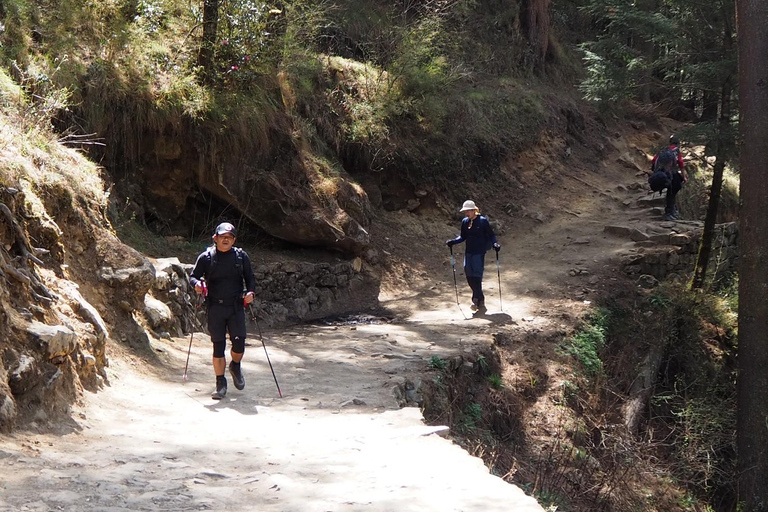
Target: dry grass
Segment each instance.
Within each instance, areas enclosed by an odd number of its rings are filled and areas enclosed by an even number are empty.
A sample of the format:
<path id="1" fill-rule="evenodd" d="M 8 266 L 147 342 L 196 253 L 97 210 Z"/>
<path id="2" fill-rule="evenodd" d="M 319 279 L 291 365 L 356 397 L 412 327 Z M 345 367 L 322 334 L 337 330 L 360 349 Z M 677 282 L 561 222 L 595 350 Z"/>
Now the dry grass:
<path id="1" fill-rule="evenodd" d="M 0 70 L 0 85 L 4 99 L 2 111 L 0 111 L 0 183 L 7 187 L 17 188 L 23 190 L 29 207 L 37 214 L 42 214 L 45 210 L 39 197 L 46 188 L 63 188 L 70 191 L 72 196 L 103 207 L 106 203 L 105 187 L 98 166 L 73 149 L 65 147 L 59 143 L 50 128 L 48 119 L 30 116 L 26 98 L 18 88 L 14 86 L 4 71 Z"/>

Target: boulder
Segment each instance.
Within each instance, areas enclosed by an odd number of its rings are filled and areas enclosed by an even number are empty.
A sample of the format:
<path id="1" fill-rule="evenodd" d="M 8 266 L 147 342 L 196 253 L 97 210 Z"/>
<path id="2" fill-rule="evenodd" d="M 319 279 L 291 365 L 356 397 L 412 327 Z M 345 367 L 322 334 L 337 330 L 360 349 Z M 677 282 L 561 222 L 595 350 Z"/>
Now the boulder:
<path id="1" fill-rule="evenodd" d="M 60 325 L 52 326 L 36 321 L 32 321 L 27 327 L 27 332 L 32 336 L 40 341 L 44 345 L 46 353 L 49 359 L 53 359 L 57 357 L 64 357 L 72 353 L 75 349 L 77 345 L 77 337 L 76 333 L 67 327 Z"/>
<path id="2" fill-rule="evenodd" d="M 144 312 L 152 328 L 157 331 L 168 329 L 173 322 L 173 316 L 171 310 L 166 304 L 150 295 L 151 294 L 146 294 L 144 300 Z"/>
<path id="3" fill-rule="evenodd" d="M 640 276 L 637 281 L 637 284 L 641 287 L 646 289 L 650 289 L 654 288 L 659 285 L 659 281 L 654 276 L 645 274 Z"/>
<path id="4" fill-rule="evenodd" d="M 607 234 L 616 236 L 624 238 L 629 237 L 632 231 L 629 227 L 616 225 L 608 225 L 604 227 L 604 232 Z"/>
<path id="5" fill-rule="evenodd" d="M 640 207 L 652 207 L 657 205 L 662 206 L 665 204 L 666 200 L 664 195 L 656 194 L 651 194 L 637 200 L 637 205 Z"/>
<path id="6" fill-rule="evenodd" d="M 6 430 L 10 429 L 14 422 L 16 415 L 16 406 L 12 396 L 1 387 L 0 388 L 0 430 Z"/>
<path id="7" fill-rule="evenodd" d="M 686 234 L 676 234 L 670 236 L 670 243 L 673 245 L 684 246 L 691 242 L 691 237 Z"/>
<path id="8" fill-rule="evenodd" d="M 120 268 L 115 269 L 109 266 L 102 267 L 99 272 L 99 276 L 101 280 L 111 287 L 119 290 L 131 304 L 139 304 L 143 302 L 143 297 L 149 290 L 155 280 L 155 271 L 153 266 L 146 260 L 144 265 L 136 267 Z"/>
<path id="9" fill-rule="evenodd" d="M 254 179 L 244 179 L 241 162 L 242 156 L 214 171 L 203 173 L 197 176 L 202 187 L 222 200 L 233 205 L 251 221 L 272 236 L 303 246 L 321 246 L 350 254 L 360 254 L 370 245 L 370 235 L 366 229 L 372 217 L 372 210 L 367 194 L 360 186 L 353 183 L 343 172 L 332 179 L 333 187 L 327 188 L 328 179 L 319 177 L 315 170 L 306 168 L 304 162 L 298 160 L 282 172 L 269 172 L 269 179 L 261 179 L 256 184 Z M 320 184 L 324 191 L 320 193 L 309 192 L 317 189 L 306 183 L 319 179 L 325 180 Z M 274 157 L 270 163 L 264 162 L 265 168 L 274 165 Z"/>
<path id="10" fill-rule="evenodd" d="M 103 341 L 109 337 L 109 333 L 106 324 L 99 313 L 94 306 L 89 303 L 80 293 L 76 284 L 70 281 L 65 281 L 60 284 L 60 289 L 63 295 L 71 301 L 73 309 L 78 312 L 83 319 L 93 325 L 97 332 L 98 337 Z"/>
<path id="11" fill-rule="evenodd" d="M 40 378 L 39 376 L 40 372 L 36 360 L 30 356 L 22 354 L 17 360 L 9 373 L 8 384 L 12 392 L 15 396 L 19 396 L 28 392 L 33 388 Z"/>
<path id="12" fill-rule="evenodd" d="M 645 241 L 649 239 L 649 236 L 645 233 L 641 231 L 638 229 L 633 229 L 630 234 L 630 239 L 636 242 Z"/>
<path id="13" fill-rule="evenodd" d="M 310 307 L 309 302 L 306 298 L 298 298 L 293 300 L 293 313 L 300 319 L 304 319 L 310 311 Z"/>
<path id="14" fill-rule="evenodd" d="M 177 257 L 171 257 L 169 258 L 161 258 L 152 260 L 153 265 L 156 273 L 164 273 L 169 275 L 173 272 L 184 272 L 184 266 Z"/>

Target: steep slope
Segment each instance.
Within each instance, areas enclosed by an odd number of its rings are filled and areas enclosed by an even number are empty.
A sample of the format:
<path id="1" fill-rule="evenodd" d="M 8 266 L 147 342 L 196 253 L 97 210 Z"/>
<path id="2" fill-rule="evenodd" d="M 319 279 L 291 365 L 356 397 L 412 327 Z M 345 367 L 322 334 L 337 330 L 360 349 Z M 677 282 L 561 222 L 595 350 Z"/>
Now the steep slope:
<path id="1" fill-rule="evenodd" d="M 68 415 L 70 404 L 82 395 L 83 387 L 94 391 L 104 385 L 108 365 L 107 342 L 115 330 L 138 348 L 142 346 L 144 297 L 154 279 L 154 271 L 145 257 L 117 239 L 106 217 L 108 196 L 98 167 L 79 153 L 60 144 L 47 125 L 48 119 L 34 99 L 31 103 L 1 69 L 2 101 L 0 108 L 0 208 L 2 212 L 0 260 L 0 318 L 2 365 L 0 379 L 0 429 L 8 430 L 18 423 L 54 424 L 62 414 Z"/>

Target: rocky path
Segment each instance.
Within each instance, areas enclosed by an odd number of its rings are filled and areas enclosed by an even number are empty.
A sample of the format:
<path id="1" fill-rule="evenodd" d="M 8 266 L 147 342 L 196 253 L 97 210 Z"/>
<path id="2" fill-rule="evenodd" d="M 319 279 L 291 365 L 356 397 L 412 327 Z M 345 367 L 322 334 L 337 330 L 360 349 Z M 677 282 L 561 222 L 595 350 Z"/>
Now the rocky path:
<path id="1" fill-rule="evenodd" d="M 614 189 L 596 192 L 602 199 L 587 198 L 529 230 L 512 230 L 502 241 L 503 311 L 499 304 L 495 262 L 489 261 L 486 288 L 489 313 L 471 318 L 463 276 L 459 276 L 462 310 L 456 304 L 450 267 L 446 257 L 423 271 L 423 284 L 396 296 L 382 297 L 391 318 L 344 325 L 308 325 L 264 333 L 284 397 L 279 399 L 260 343 L 252 339 L 244 365 L 248 385 L 243 392 L 231 388 L 225 401 L 211 401 L 210 345 L 204 335 L 196 334 L 187 383 L 181 382 L 188 339 L 156 342 L 157 364 L 149 365 L 127 354 L 112 358 L 109 387 L 95 395 L 87 394 L 82 408 L 73 412 L 74 422 L 55 434 L 27 431 L 0 438 L 0 511 L 268 510 L 283 511 L 542 511 L 541 506 L 517 488 L 488 473 L 482 463 L 440 435 L 446 428 L 425 426 L 418 407 L 399 408 L 409 388 L 418 388 L 419 379 L 429 378 L 429 358 L 465 354 L 491 342 L 491 334 L 500 330 L 534 333 L 549 328 L 568 327 L 611 282 L 619 259 L 637 249 L 631 229 L 657 225 L 652 212 L 636 201 L 644 196 L 635 176 L 625 173 L 625 182 Z M 605 230 L 605 225 L 618 223 L 629 229 L 618 236 Z"/>

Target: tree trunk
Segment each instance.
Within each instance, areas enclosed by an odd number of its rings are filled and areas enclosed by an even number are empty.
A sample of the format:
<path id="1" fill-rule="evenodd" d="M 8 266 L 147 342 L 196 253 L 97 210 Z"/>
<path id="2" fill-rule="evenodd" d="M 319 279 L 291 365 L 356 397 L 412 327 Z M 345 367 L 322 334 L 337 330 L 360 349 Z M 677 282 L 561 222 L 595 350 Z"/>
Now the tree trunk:
<path id="1" fill-rule="evenodd" d="M 698 120 L 702 122 L 709 122 L 717 120 L 718 102 L 717 94 L 713 91 L 705 90 L 703 94 L 702 104 L 703 102 L 702 114 Z"/>
<path id="2" fill-rule="evenodd" d="M 732 87 L 729 79 L 722 87 L 721 100 L 721 113 L 718 125 L 718 133 L 715 150 L 716 160 L 714 168 L 711 189 L 705 221 L 692 283 L 692 288 L 697 289 L 703 288 L 710 258 L 723 182 L 723 174 L 726 163 L 725 137 L 723 133 L 730 123 L 731 107 L 731 97 Z"/>
<path id="3" fill-rule="evenodd" d="M 651 104 L 651 93 L 653 77 L 652 73 L 653 69 L 651 64 L 654 60 L 655 45 L 649 34 L 645 36 L 639 36 L 637 40 L 636 46 L 648 64 L 644 71 L 644 75 L 638 93 L 639 99 L 643 104 Z M 642 0 L 637 3 L 638 8 L 649 16 L 656 12 L 658 8 L 657 0 Z"/>
<path id="4" fill-rule="evenodd" d="M 717 126 L 714 151 L 716 159 L 713 175 L 709 201 L 693 279 L 691 284 L 693 289 L 699 289 L 703 288 L 708 267 L 721 195 L 724 169 L 728 159 L 729 143 L 726 134 L 729 130 L 731 122 L 731 98 L 733 87 L 730 76 L 728 76 L 722 86 L 720 94 L 720 115 Z M 720 5 L 723 11 L 723 55 L 729 55 L 733 49 L 733 33 L 729 17 L 725 5 L 722 1 Z"/>
<path id="5" fill-rule="evenodd" d="M 739 315 L 737 420 L 738 474 L 738 491 L 743 510 L 751 512 L 768 512 L 768 370 L 768 301 L 765 296 L 768 285 L 768 251 L 765 244 L 768 231 L 768 175 L 765 162 L 765 142 L 768 138 L 768 39 L 768 3 L 763 0 L 737 0 L 739 61 L 741 154 L 740 159 L 741 178 Z"/>
<path id="6" fill-rule="evenodd" d="M 535 71 L 539 72 L 543 71 L 549 43 L 549 33 L 551 21 L 549 11 L 551 0 L 524 0 L 521 5 L 522 9 L 522 16 L 526 37 L 533 51 L 533 66 Z"/>
<path id="7" fill-rule="evenodd" d="M 219 17 L 219 0 L 204 0 L 203 17 L 203 36 L 198 57 L 198 64 L 202 69 L 203 76 L 206 81 L 210 81 L 214 75 L 214 60 L 217 32 L 217 28 Z"/>

